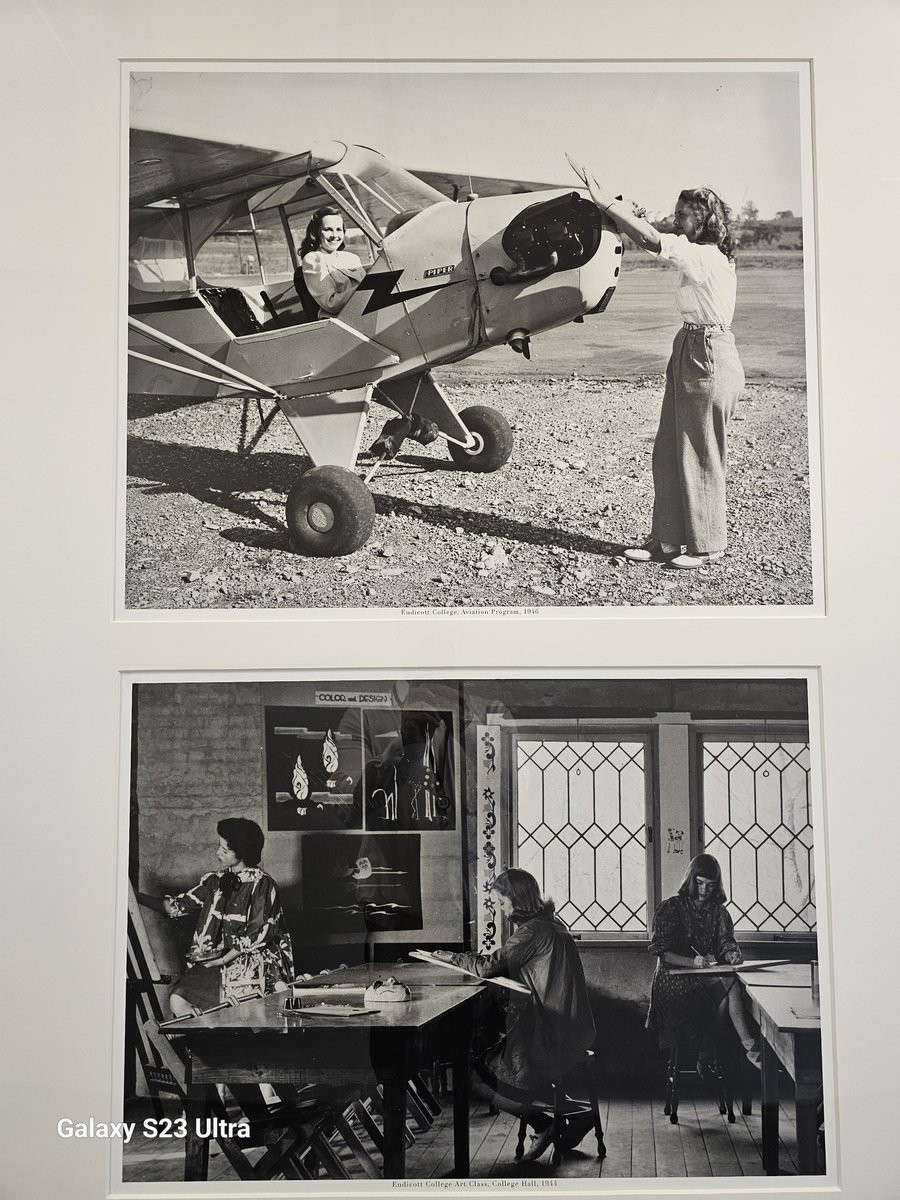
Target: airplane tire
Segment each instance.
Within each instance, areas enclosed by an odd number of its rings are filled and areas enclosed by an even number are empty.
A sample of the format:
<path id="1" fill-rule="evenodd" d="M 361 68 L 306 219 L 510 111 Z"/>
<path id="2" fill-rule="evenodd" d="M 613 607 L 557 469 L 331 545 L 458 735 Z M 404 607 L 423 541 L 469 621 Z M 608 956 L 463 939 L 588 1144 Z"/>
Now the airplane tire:
<path id="1" fill-rule="evenodd" d="M 364 545 L 371 534 L 375 519 L 374 499 L 364 483 L 355 473 L 338 466 L 329 465 L 313 468 L 303 474 L 291 490 L 286 500 L 286 521 L 294 548 L 304 555 L 319 557 L 336 557 L 352 553 Z"/>
<path id="2" fill-rule="evenodd" d="M 486 472 L 496 471 L 508 461 L 512 452 L 514 439 L 510 425 L 502 414 L 491 407 L 478 405 L 464 409 L 459 414 L 460 420 L 478 440 L 479 444 L 472 452 L 452 443 L 448 443 L 451 457 L 457 465 L 471 471 Z"/>

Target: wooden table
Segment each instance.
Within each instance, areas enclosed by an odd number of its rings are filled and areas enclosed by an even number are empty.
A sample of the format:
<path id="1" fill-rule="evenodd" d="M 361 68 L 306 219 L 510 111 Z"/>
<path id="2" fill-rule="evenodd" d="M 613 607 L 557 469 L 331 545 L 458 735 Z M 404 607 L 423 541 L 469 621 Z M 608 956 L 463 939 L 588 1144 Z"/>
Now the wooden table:
<path id="1" fill-rule="evenodd" d="M 674 968 L 671 973 L 677 975 L 705 975 L 737 980 L 745 994 L 751 1014 L 760 1026 L 762 1059 L 761 1067 L 762 1155 L 764 1171 L 771 1176 L 779 1173 L 779 1114 L 778 1069 L 780 1061 L 794 1082 L 799 1171 L 803 1175 L 817 1173 L 818 1113 L 822 1087 L 821 1024 L 817 1006 L 812 1003 L 810 965 L 806 963 L 782 963 L 754 968 L 751 961 L 738 970 L 722 965 L 706 968 Z"/>
<path id="2" fill-rule="evenodd" d="M 446 984 L 443 979 L 428 983 L 409 984 L 413 998 L 407 1003 L 389 1003 L 362 1016 L 311 1016 L 284 1012 L 284 992 L 183 1021 L 165 1031 L 182 1038 L 187 1051 L 187 1135 L 185 1151 L 185 1180 L 206 1179 L 209 1142 L 196 1136 L 196 1121 L 206 1118 L 212 1089 L 217 1084 L 289 1084 L 299 1086 L 316 1083 L 383 1086 L 384 1178 L 405 1178 L 406 1082 L 422 1067 L 425 1044 L 438 1038 L 443 1056 L 453 1065 L 453 1088 L 455 1176 L 466 1178 L 469 1172 L 469 1101 L 468 1082 L 473 1005 L 484 985 L 479 982 Z M 321 982 L 357 984 L 356 975 L 371 968 L 355 968 L 315 980 Z M 374 972 L 373 978 L 402 974 L 399 966 Z M 336 992 L 333 1003 L 348 1002 Z M 432 968 L 443 976 L 451 973 Z"/>
<path id="3" fill-rule="evenodd" d="M 778 1065 L 780 1061 L 794 1082 L 799 1173 L 803 1175 L 817 1174 L 818 1114 L 822 1085 L 821 1019 L 812 1003 L 810 986 L 794 987 L 779 984 L 769 985 L 750 981 L 745 975 L 739 975 L 752 1015 L 760 1026 L 762 1043 L 762 1147 L 763 1167 L 767 1175 L 778 1174 L 779 1118 Z"/>
<path id="4" fill-rule="evenodd" d="M 756 986 L 777 987 L 805 988 L 809 991 L 811 983 L 811 973 L 809 963 L 795 962 L 755 969 L 747 969 L 737 972 L 743 984 L 748 984 Z"/>

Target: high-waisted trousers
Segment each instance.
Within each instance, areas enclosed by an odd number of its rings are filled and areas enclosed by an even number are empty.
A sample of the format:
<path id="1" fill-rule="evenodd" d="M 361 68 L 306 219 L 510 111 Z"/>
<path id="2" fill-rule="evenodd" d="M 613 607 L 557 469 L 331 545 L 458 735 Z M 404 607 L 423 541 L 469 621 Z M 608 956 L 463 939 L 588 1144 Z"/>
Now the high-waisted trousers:
<path id="1" fill-rule="evenodd" d="M 712 553 L 724 550 L 727 544 L 725 491 L 728 424 L 746 380 L 731 331 L 718 326 L 682 328 L 675 337 L 666 373 L 666 385 L 652 459 L 655 495 L 651 534 L 655 540 L 677 546 L 686 545 L 689 553 Z"/>

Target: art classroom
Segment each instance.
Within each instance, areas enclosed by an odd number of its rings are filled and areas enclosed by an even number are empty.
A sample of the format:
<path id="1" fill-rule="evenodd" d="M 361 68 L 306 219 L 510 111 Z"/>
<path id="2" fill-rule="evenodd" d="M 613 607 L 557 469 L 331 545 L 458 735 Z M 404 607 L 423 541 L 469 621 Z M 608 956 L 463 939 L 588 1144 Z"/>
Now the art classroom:
<path id="1" fill-rule="evenodd" d="M 823 872 L 815 873 L 822 799 L 816 748 L 810 746 L 810 682 L 806 677 L 571 677 L 564 678 L 290 679 L 134 683 L 131 690 L 130 815 L 122 1118 L 136 1127 L 120 1158 L 123 1183 L 271 1179 L 346 1180 L 469 1178 L 661 1179 L 826 1174 L 832 1138 L 826 970 L 819 977 L 819 926 L 825 915 Z M 540 1020 L 521 1006 L 523 983 L 542 999 Z M 221 880 L 237 873 L 236 891 L 226 894 Z"/>

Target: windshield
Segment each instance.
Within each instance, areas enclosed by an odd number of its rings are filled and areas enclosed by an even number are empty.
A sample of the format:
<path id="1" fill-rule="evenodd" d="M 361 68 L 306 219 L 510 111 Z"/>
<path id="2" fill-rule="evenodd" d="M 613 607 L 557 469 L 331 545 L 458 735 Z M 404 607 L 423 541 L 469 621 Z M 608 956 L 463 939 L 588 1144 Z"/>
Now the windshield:
<path id="1" fill-rule="evenodd" d="M 448 201 L 445 196 L 404 169 L 392 166 L 382 161 L 357 175 L 345 172 L 336 167 L 322 173 L 322 177 L 335 190 L 349 210 L 367 220 L 382 237 L 391 232 L 401 214 L 406 217 L 432 205 Z"/>

